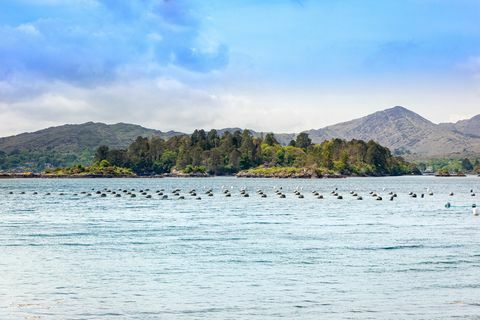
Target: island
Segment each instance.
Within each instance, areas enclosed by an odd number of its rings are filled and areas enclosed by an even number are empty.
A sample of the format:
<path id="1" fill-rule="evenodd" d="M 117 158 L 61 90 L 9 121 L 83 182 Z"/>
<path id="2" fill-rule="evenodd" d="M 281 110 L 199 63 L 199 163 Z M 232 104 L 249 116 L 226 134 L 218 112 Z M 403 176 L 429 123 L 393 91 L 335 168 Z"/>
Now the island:
<path id="1" fill-rule="evenodd" d="M 220 136 L 215 129 L 208 132 L 196 130 L 190 135 L 174 136 L 168 139 L 154 137 L 148 138 L 139 136 L 125 150 L 101 146 L 95 151 L 95 157 L 90 166 L 75 165 L 70 167 L 48 169 L 37 175 L 19 174 L 23 177 L 44 177 L 48 178 L 61 177 L 196 177 L 225 176 L 275 178 L 339 178 L 355 176 L 389 176 L 421 174 L 415 164 L 406 161 L 401 157 L 393 156 L 389 149 L 374 141 L 331 139 L 318 144 L 313 144 L 307 133 L 301 133 L 287 145 L 281 145 L 276 139 L 273 133 L 258 137 L 253 136 L 249 130 L 238 130 L 232 133 L 227 131 Z"/>

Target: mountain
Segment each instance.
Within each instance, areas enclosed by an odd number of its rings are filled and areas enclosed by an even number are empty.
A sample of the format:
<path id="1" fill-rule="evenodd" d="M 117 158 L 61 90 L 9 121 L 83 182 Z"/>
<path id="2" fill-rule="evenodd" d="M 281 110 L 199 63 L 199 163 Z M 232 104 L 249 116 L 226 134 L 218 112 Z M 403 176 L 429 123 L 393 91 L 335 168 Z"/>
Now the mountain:
<path id="1" fill-rule="evenodd" d="M 361 118 L 315 130 L 306 131 L 315 143 L 334 138 L 351 139 L 374 140 L 387 147 L 399 154 L 409 154 L 413 157 L 419 158 L 428 157 L 456 156 L 480 153 L 480 138 L 471 137 L 461 133 L 452 130 L 445 126 L 438 125 L 403 107 L 399 106 L 377 112 Z"/>
<path id="2" fill-rule="evenodd" d="M 470 119 L 462 120 L 455 123 L 443 123 L 439 124 L 440 126 L 449 130 L 452 131 L 456 132 L 472 137 L 480 138 L 480 114 L 475 116 Z"/>
<path id="3" fill-rule="evenodd" d="M 126 148 L 138 135 L 147 137 L 158 136 L 165 139 L 182 133 L 170 131 L 166 132 L 150 129 L 137 125 L 122 123 L 110 125 L 99 123 L 89 122 L 82 124 L 72 124 L 49 128 L 34 132 L 21 134 L 8 137 L 0 138 L 0 169 L 8 169 L 15 168 L 24 169 L 41 170 L 46 166 L 67 166 L 76 163 L 88 163 L 93 159 L 94 151 L 103 144 L 113 148 Z"/>
<path id="4" fill-rule="evenodd" d="M 436 124 L 405 108 L 397 106 L 356 119 L 315 130 L 306 131 L 315 144 L 331 138 L 373 140 L 391 149 L 395 154 L 404 156 L 411 160 L 439 157 L 462 157 L 472 155 L 480 155 L 480 115 L 467 120 L 451 123 Z M 166 139 L 183 133 L 174 131 L 164 132 L 132 124 L 120 123 L 111 125 L 100 123 L 89 122 L 82 124 L 66 125 L 44 129 L 39 131 L 0 138 L 0 170 L 42 170 L 46 167 L 53 166 L 69 166 L 76 163 L 88 164 L 93 158 L 95 150 L 102 145 L 106 145 L 112 148 L 125 148 L 138 136 L 152 137 L 156 136 Z M 297 134 L 275 134 L 277 141 L 286 146 Z M 227 131 L 233 133 L 241 128 L 225 128 L 216 131 L 221 135 Z M 251 130 L 252 134 L 257 137 L 265 136 L 266 132 L 259 132 Z"/>
<path id="5" fill-rule="evenodd" d="M 105 145 L 117 148 L 127 147 L 136 137 L 141 136 L 151 137 L 156 136 L 167 138 L 181 133 L 171 131 L 169 132 L 164 132 L 152 129 L 148 129 L 138 125 L 121 123 L 110 125 L 99 123 L 89 122 L 82 124 L 71 124 L 55 127 L 45 129 L 31 133 L 24 133 L 10 137 L 0 138 L 0 150 L 7 152 L 11 152 L 14 150 L 24 151 L 23 150 L 29 151 L 33 150 L 38 151 L 42 150 L 57 151 L 79 151 L 87 149 L 94 149 L 101 145 Z"/>

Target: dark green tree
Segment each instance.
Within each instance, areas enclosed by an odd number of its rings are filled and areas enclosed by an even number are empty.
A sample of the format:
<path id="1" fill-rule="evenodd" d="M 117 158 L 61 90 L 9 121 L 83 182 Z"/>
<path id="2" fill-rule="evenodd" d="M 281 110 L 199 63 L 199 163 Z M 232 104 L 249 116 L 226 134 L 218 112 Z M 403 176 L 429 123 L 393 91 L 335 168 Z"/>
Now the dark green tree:
<path id="1" fill-rule="evenodd" d="M 296 138 L 295 145 L 296 147 L 305 149 L 309 147 L 312 143 L 311 139 L 310 139 L 308 134 L 304 132 L 303 132 L 299 134 L 298 135 Z"/>

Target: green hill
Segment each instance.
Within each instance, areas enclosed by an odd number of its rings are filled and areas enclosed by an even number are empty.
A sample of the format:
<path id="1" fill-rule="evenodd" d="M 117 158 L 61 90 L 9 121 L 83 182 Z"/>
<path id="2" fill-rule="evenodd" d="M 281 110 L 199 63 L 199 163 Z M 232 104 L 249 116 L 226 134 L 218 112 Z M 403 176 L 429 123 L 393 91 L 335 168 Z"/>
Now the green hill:
<path id="1" fill-rule="evenodd" d="M 104 145 L 119 148 L 126 148 L 137 136 L 150 137 L 157 136 L 165 139 L 182 133 L 175 132 L 164 132 L 147 128 L 137 125 L 121 123 L 111 125 L 100 123 L 89 122 L 82 124 L 76 124 L 53 127 L 30 133 L 25 133 L 0 139 L 0 170 L 39 171 L 49 167 L 70 166 L 74 164 L 88 164 L 92 161 L 94 152 L 99 146 Z"/>

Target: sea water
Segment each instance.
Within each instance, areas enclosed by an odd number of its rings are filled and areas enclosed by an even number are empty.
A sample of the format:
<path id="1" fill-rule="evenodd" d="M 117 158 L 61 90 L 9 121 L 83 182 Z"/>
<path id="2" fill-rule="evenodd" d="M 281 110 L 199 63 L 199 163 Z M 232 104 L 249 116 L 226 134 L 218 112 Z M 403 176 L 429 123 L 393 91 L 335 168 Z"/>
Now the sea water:
<path id="1" fill-rule="evenodd" d="M 35 179 L 0 180 L 0 319 L 358 319 L 414 319 L 477 318 L 480 313 L 480 218 L 472 214 L 472 203 L 480 204 L 480 178 L 389 177 L 385 178 L 363 178 L 299 180 L 218 178 L 194 179 Z M 186 200 L 178 200 L 171 191 L 178 188 Z M 123 189 L 135 189 L 136 198 L 127 197 Z M 155 191 L 162 189 L 169 199 L 164 201 Z M 112 190 L 103 198 L 94 191 Z M 364 198 L 361 202 L 349 192 L 355 191 Z M 380 201 L 369 194 L 376 191 L 384 200 Z M 139 192 L 149 188 L 150 200 Z M 316 189 L 325 199 L 319 199 L 311 193 Z M 227 198 L 221 191 L 229 189 L 233 196 Z M 262 189 L 268 198 L 261 198 L 256 189 Z M 187 192 L 196 188 L 198 200 Z M 279 199 L 276 190 L 286 194 L 286 199 Z M 245 189 L 250 197 L 241 197 L 240 189 Z M 292 193 L 296 190 L 305 196 L 302 200 Z M 390 202 L 389 192 L 399 195 Z M 336 188 L 342 200 L 331 194 Z M 120 193 L 123 197 L 113 197 L 112 191 Z M 409 192 L 417 193 L 417 198 L 409 197 Z M 204 193 L 212 188 L 213 197 Z M 472 197 L 471 189 L 479 193 Z M 452 208 L 444 208 L 449 201 Z"/>

